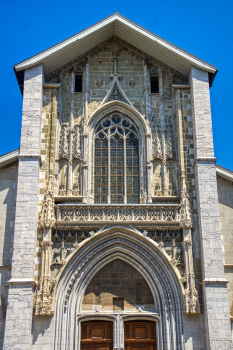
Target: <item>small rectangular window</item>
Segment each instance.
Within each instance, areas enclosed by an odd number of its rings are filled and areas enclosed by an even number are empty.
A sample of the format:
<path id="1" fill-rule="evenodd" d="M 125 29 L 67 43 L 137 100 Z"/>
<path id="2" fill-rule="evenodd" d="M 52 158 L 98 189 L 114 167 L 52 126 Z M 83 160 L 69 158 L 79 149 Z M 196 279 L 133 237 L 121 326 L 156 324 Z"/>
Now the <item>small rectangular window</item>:
<path id="1" fill-rule="evenodd" d="M 159 83 L 158 76 L 152 76 L 151 79 L 151 93 L 159 93 Z"/>
<path id="2" fill-rule="evenodd" d="M 82 75 L 75 75 L 75 92 L 82 92 Z"/>

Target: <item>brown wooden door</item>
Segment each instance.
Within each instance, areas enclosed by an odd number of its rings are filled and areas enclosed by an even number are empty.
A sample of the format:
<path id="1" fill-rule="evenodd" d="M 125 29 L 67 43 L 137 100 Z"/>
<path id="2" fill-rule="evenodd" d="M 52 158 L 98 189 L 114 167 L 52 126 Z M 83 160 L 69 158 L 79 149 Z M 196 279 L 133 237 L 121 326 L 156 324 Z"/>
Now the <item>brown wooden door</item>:
<path id="1" fill-rule="evenodd" d="M 156 333 L 155 322 L 145 321 L 133 321 L 131 322 L 125 322 L 124 328 L 125 342 L 125 350 L 156 350 Z"/>
<path id="2" fill-rule="evenodd" d="M 93 321 L 91 322 L 82 322 L 81 327 L 81 350 L 112 350 L 113 348 L 113 326 L 112 322 L 98 321 Z"/>

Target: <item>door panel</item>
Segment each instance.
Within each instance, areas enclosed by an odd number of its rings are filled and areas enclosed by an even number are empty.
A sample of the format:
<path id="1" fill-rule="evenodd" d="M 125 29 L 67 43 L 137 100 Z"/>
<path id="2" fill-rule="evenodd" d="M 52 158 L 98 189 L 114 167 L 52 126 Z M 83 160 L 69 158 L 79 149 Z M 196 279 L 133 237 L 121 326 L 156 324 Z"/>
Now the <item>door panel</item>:
<path id="1" fill-rule="evenodd" d="M 82 322 L 81 327 L 81 350 L 112 350 L 113 346 L 113 326 L 112 322 L 98 321 L 93 321 L 91 322 Z"/>
<path id="2" fill-rule="evenodd" d="M 128 350 L 156 350 L 156 335 L 155 322 L 143 321 L 134 321 L 130 322 L 125 322 L 124 326 L 125 344 L 125 349 Z"/>

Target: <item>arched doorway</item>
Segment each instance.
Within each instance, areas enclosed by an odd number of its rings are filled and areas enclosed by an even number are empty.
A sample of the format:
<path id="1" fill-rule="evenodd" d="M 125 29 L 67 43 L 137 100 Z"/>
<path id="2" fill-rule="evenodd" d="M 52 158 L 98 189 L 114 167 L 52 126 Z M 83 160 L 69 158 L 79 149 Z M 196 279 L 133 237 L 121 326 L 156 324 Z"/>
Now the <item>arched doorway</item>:
<path id="1" fill-rule="evenodd" d="M 183 329 L 182 298 L 178 276 L 171 264 L 169 263 L 169 259 L 156 243 L 148 240 L 134 231 L 121 227 L 114 227 L 100 233 L 83 244 L 72 257 L 64 269 L 58 286 L 55 303 L 55 318 L 56 330 L 54 336 L 54 350 L 79 350 L 81 345 L 81 323 L 87 321 L 113 321 L 113 348 L 124 348 L 124 322 L 133 321 L 153 321 L 156 325 L 156 337 L 157 347 L 161 350 L 184 350 Z M 109 264 L 118 260 L 122 261 L 133 267 L 140 276 L 146 281 L 153 297 L 154 309 L 147 310 L 145 301 L 140 304 L 132 301 L 131 310 L 113 310 L 113 300 L 110 309 L 97 310 L 102 297 L 100 286 L 96 286 L 91 297 L 88 292 L 88 287 L 99 271 Z M 87 304 L 86 296 L 94 299 Z M 111 298 L 120 296 L 111 294 Z"/>

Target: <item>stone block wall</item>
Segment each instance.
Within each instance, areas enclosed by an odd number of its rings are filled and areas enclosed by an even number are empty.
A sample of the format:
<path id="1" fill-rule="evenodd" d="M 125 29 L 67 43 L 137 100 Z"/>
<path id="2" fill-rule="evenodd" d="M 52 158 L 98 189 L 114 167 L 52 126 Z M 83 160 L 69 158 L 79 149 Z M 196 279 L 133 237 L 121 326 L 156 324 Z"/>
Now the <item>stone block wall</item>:
<path id="1" fill-rule="evenodd" d="M 224 270 L 226 279 L 230 282 L 227 285 L 228 295 L 230 310 L 231 317 L 233 317 L 233 184 L 230 182 L 218 176 L 217 178 L 218 194 L 219 202 L 220 222 L 221 226 L 222 242 L 222 246 L 224 262 Z"/>
<path id="2" fill-rule="evenodd" d="M 19 343 L 21 349 L 29 350 L 31 347 L 31 334 L 33 303 L 35 282 L 34 283 L 35 263 L 35 258 L 37 231 L 38 215 L 39 175 L 40 164 L 41 130 L 42 97 L 43 89 L 43 67 L 40 65 L 25 71 L 24 80 L 24 92 L 21 143 L 19 158 L 16 208 L 14 238 L 14 248 L 12 262 L 12 271 L 11 278 L 9 282 L 9 291 L 4 341 L 3 350 L 14 349 Z"/>
<path id="3" fill-rule="evenodd" d="M 223 242 L 223 250 L 224 264 L 233 264 L 233 253 L 232 255 L 233 247 L 233 184 L 228 181 L 222 178 L 218 177 L 217 179 L 218 193 L 219 205 L 220 219 L 221 227 L 221 231 Z"/>
<path id="4" fill-rule="evenodd" d="M 8 297 L 8 287 L 7 282 L 10 278 L 11 274 L 11 266 L 13 246 L 14 233 L 15 215 L 16 195 L 17 191 L 17 184 L 18 162 L 15 163 L 0 169 L 0 294 L 1 298 L 0 303 L 0 350 L 3 346 L 3 341 L 5 324 L 6 312 Z"/>
<path id="5" fill-rule="evenodd" d="M 140 307 L 146 310 L 154 310 L 154 305 L 153 298 L 149 286 L 139 272 L 135 268 L 123 261 L 118 259 L 104 266 L 95 276 L 91 281 L 86 290 L 83 301 L 83 310 L 119 310 L 136 310 Z M 121 299 L 119 302 L 116 298 Z M 113 305 L 117 304 L 118 301 L 119 305 Z M 123 305 L 120 305 L 121 301 Z"/>
<path id="6" fill-rule="evenodd" d="M 212 126 L 210 106 L 208 73 L 193 67 L 192 68 L 190 74 L 191 93 L 192 101 L 192 118 L 194 130 L 195 164 L 195 171 L 197 203 L 199 238 L 201 249 L 201 257 L 203 300 L 205 321 L 206 341 L 206 346 L 208 350 L 213 349 L 232 349 L 228 300 L 226 281 L 224 274 L 221 237 L 219 217 L 219 211 L 217 187 L 215 163 L 213 144 Z"/>

